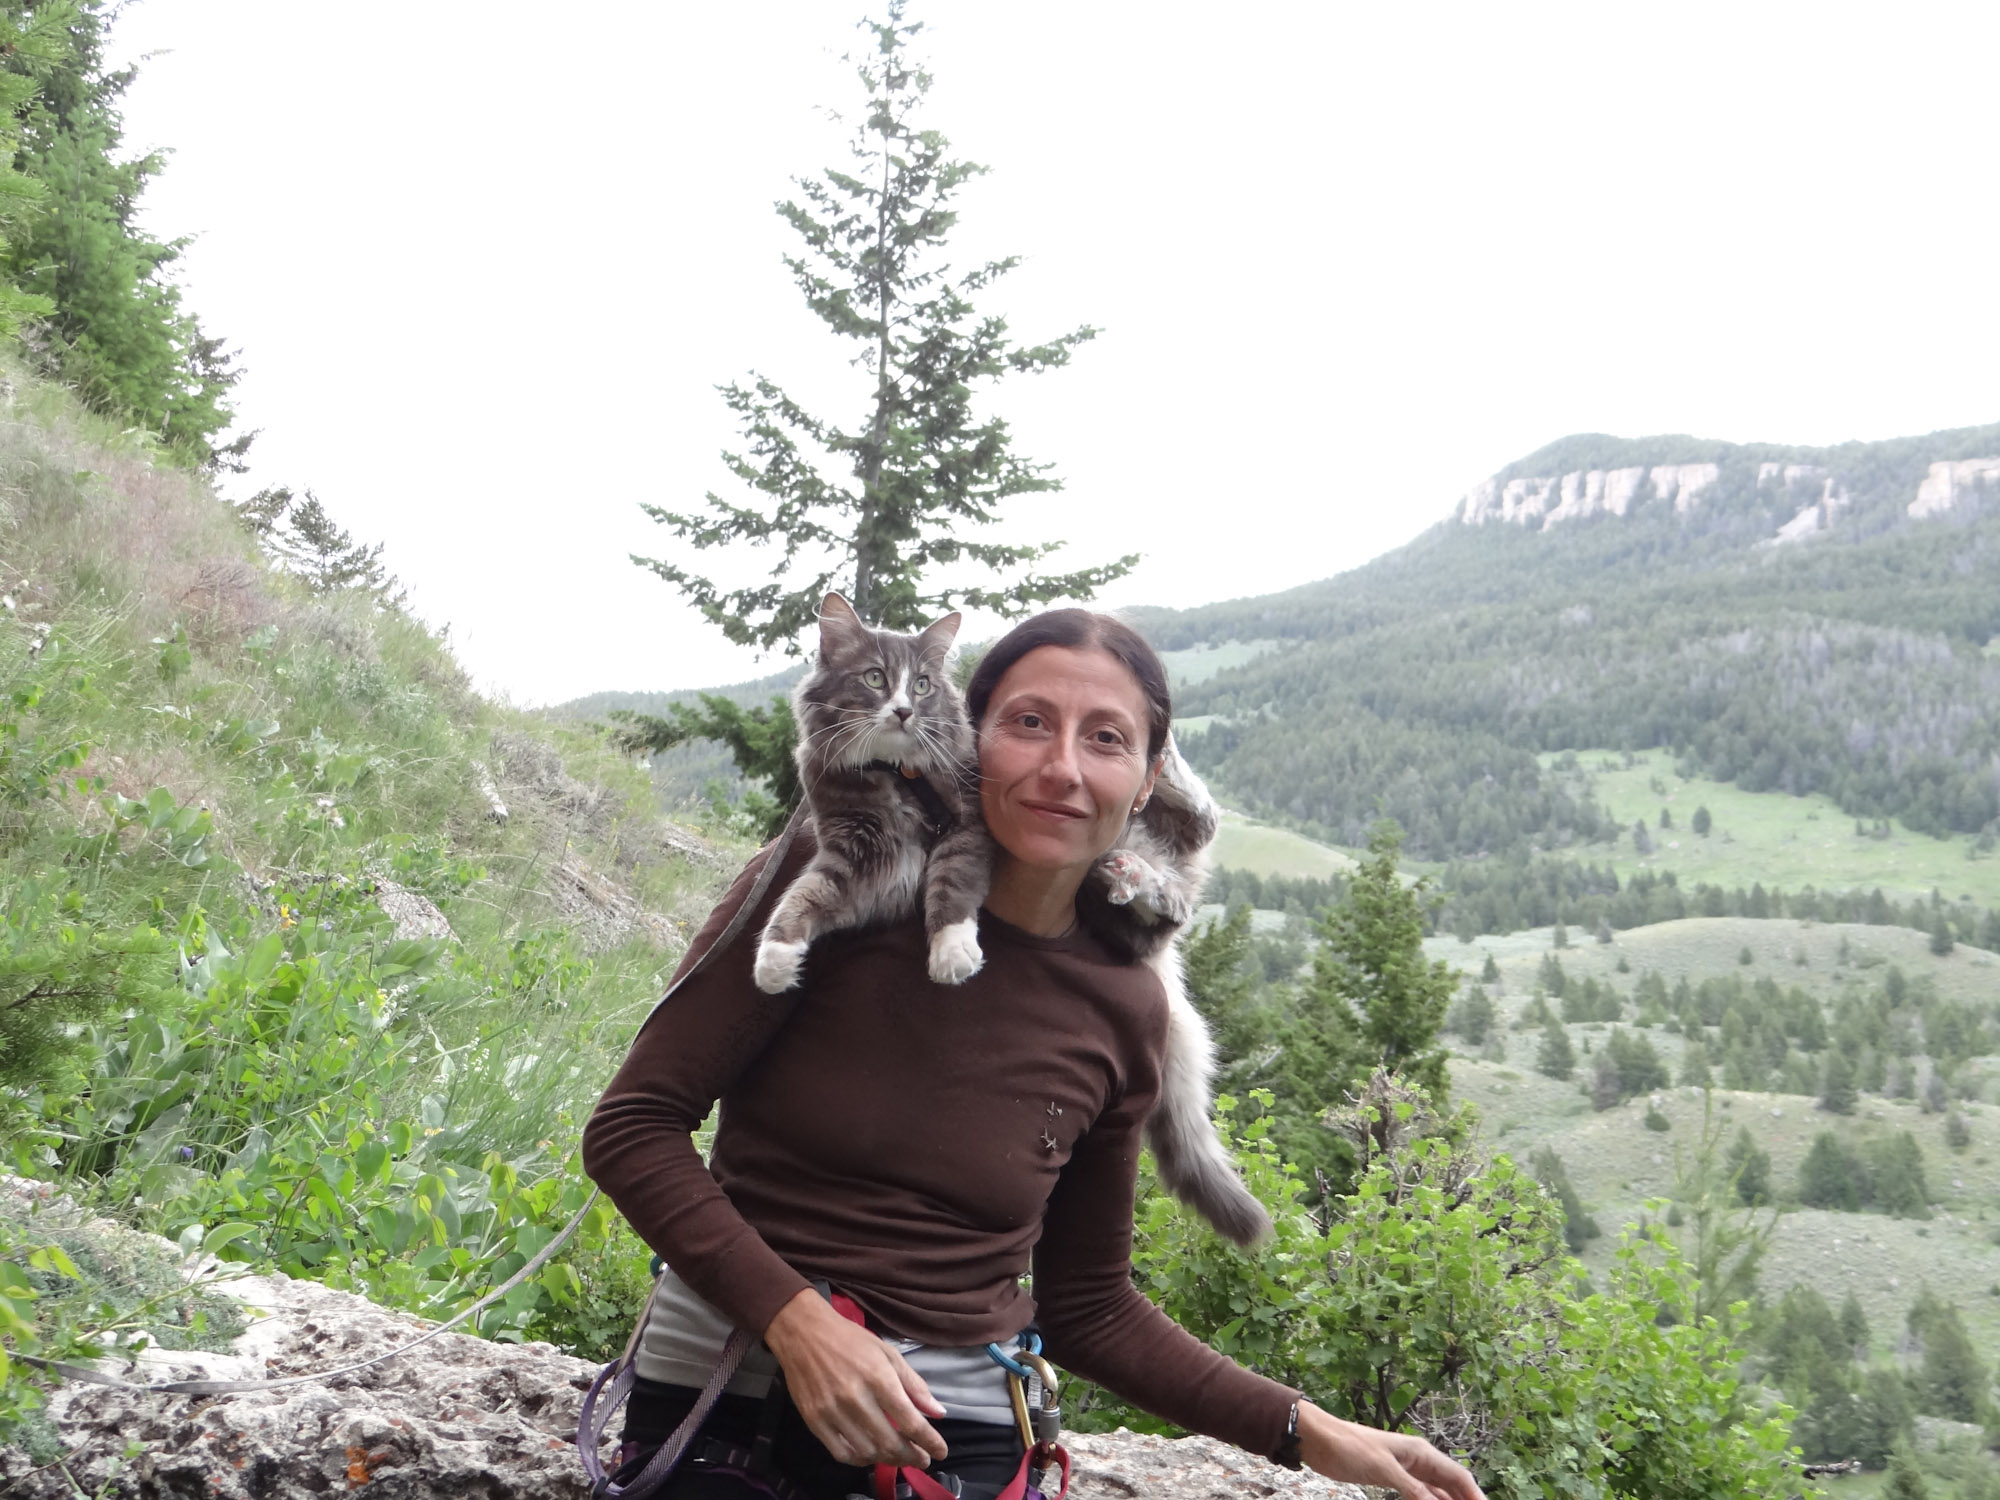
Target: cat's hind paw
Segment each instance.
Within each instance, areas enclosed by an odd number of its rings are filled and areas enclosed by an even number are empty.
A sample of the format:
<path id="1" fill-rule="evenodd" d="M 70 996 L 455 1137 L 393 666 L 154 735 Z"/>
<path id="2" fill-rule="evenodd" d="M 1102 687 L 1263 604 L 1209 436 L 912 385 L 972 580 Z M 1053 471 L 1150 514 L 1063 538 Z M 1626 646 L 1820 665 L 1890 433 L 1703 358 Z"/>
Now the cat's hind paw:
<path id="1" fill-rule="evenodd" d="M 928 972 L 933 981 L 940 984 L 958 985 L 976 974 L 983 964 L 983 953 L 977 940 L 977 918 L 970 918 L 939 929 L 931 938 L 928 965 Z"/>
<path id="2" fill-rule="evenodd" d="M 778 994 L 795 987 L 798 983 L 808 944 L 804 942 L 786 942 L 763 939 L 759 945 L 753 975 L 757 988 L 768 994 Z"/>

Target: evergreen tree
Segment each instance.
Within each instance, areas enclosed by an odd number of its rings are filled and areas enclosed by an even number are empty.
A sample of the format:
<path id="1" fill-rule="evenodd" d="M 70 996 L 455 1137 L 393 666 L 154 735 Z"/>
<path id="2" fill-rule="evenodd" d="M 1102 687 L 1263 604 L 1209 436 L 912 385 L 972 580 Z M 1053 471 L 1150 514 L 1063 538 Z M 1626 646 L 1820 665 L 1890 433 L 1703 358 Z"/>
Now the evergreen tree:
<path id="1" fill-rule="evenodd" d="M 1776 1219 L 1759 1224 L 1755 1210 L 1742 1207 L 1732 1186 L 1732 1173 L 1720 1149 L 1723 1126 L 1711 1108 L 1705 1108 L 1703 1124 L 1690 1151 L 1676 1153 L 1676 1178 L 1671 1196 L 1684 1207 L 1687 1224 L 1678 1239 L 1696 1279 L 1690 1304 L 1670 1310 L 1683 1321 L 1697 1322 L 1708 1316 L 1733 1331 L 1735 1305 L 1755 1299 L 1759 1267 Z"/>
<path id="2" fill-rule="evenodd" d="M 1844 1299 L 1838 1315 L 1840 1335 L 1851 1356 L 1857 1359 L 1865 1358 L 1870 1342 L 1870 1331 L 1865 1314 L 1854 1292 L 1850 1288 Z"/>
<path id="3" fill-rule="evenodd" d="M 1635 851 L 1641 858 L 1649 856 L 1654 852 L 1654 842 L 1644 820 L 1640 818 L 1633 826 L 1633 835 Z"/>
<path id="4" fill-rule="evenodd" d="M 715 739 L 728 748 L 736 767 L 753 782 L 741 810 L 760 839 L 774 839 L 804 798 L 794 753 L 798 732 L 789 700 L 775 696 L 768 706 L 743 707 L 720 695 L 702 693 L 698 705 L 671 703 L 662 717 L 615 710 L 610 717 L 621 725 L 612 735 L 619 748 L 633 754 L 654 755 L 696 739 Z"/>
<path id="5" fill-rule="evenodd" d="M 1668 1086 L 1668 1073 L 1647 1037 L 1614 1027 L 1606 1043 L 1606 1055 L 1614 1067 L 1620 1097 L 1629 1097 Z"/>
<path id="6" fill-rule="evenodd" d="M 36 48 L 8 47 L 0 63 L 8 74 L 41 81 L 38 97 L 15 113 L 21 124 L 14 163 L 45 186 L 44 211 L 7 243 L 3 263 L 9 279 L 53 307 L 44 328 L 43 362 L 94 406 L 125 415 L 204 467 L 239 467 L 249 436 L 222 445 L 218 440 L 232 420 L 228 394 L 240 376 L 229 355 L 184 308 L 170 272 L 188 241 L 156 239 L 140 227 L 141 197 L 165 163 L 161 153 L 125 157 L 119 102 L 135 77 L 137 68 L 107 69 L 104 54 L 116 6 L 109 0 L 73 0 L 51 7 L 29 0 L 2 0 L 5 15 L 38 34 L 44 20 L 64 16 L 55 29 L 63 45 L 53 58 Z"/>
<path id="7" fill-rule="evenodd" d="M 1853 1211 L 1860 1207 L 1862 1198 L 1855 1181 L 1854 1165 L 1849 1154 L 1831 1131 L 1819 1132 L 1799 1170 L 1799 1199 L 1808 1207 Z"/>
<path id="8" fill-rule="evenodd" d="M 1929 1500 L 1929 1491 L 1916 1464 L 1905 1449 L 1899 1448 L 1891 1458 L 1888 1481 L 1882 1491 L 1883 1500 Z"/>
<path id="9" fill-rule="evenodd" d="M 1852 1065 L 1841 1051 L 1834 1049 L 1828 1056 L 1824 1066 L 1819 1103 L 1820 1109 L 1839 1114 L 1852 1114 L 1858 1100 Z"/>
<path id="10" fill-rule="evenodd" d="M 1911 1132 L 1904 1130 L 1892 1136 L 1868 1142 L 1865 1178 L 1871 1191 L 1863 1195 L 1878 1207 L 1897 1217 L 1926 1218 L 1930 1216 L 1929 1197 L 1922 1151 Z"/>
<path id="11" fill-rule="evenodd" d="M 1575 1054 L 1564 1027 L 1551 1016 L 1544 1025 L 1536 1062 L 1537 1070 L 1547 1076 L 1559 1080 L 1567 1080 L 1572 1076 L 1575 1065 Z"/>
<path id="12" fill-rule="evenodd" d="M 1757 1146 L 1747 1127 L 1740 1127 L 1727 1158 L 1727 1166 L 1738 1201 L 1747 1206 L 1759 1206 L 1768 1201 L 1770 1194 L 1771 1161 L 1769 1155 Z"/>
<path id="13" fill-rule="evenodd" d="M 1712 1079 L 1705 1045 L 1697 1040 L 1689 1043 L 1683 1054 L 1680 1082 L 1684 1085 L 1699 1087 L 1705 1089 L 1712 1087 Z"/>
<path id="14" fill-rule="evenodd" d="M 1712 827 L 1712 818 L 1708 809 L 1704 806 L 1698 806 L 1693 816 L 1691 823 L 1692 830 L 1696 835 L 1704 838 L 1708 836 Z"/>
<path id="15" fill-rule="evenodd" d="M 1492 1027 L 1495 1015 L 1492 1001 L 1483 987 L 1475 985 L 1469 988 L 1453 1005 L 1448 1020 L 1449 1027 L 1464 1039 L 1467 1044 L 1475 1047 L 1484 1043 Z"/>
<path id="16" fill-rule="evenodd" d="M 405 601 L 404 591 L 382 563 L 383 544 L 363 545 L 335 523 L 310 489 L 300 499 L 289 488 L 279 487 L 261 491 L 236 507 L 237 517 L 279 563 L 317 594 L 353 588 L 366 591 L 386 608 L 400 608 Z"/>
<path id="17" fill-rule="evenodd" d="M 1877 1366 L 1863 1371 L 1851 1410 L 1850 1454 L 1872 1468 L 1882 1466 L 1893 1452 L 1911 1440 L 1914 1428 L 1914 1414 L 1905 1380 L 1897 1370 Z"/>
<path id="18" fill-rule="evenodd" d="M 1674 827 L 1671 810 L 1663 807 L 1660 814 L 1659 825 L 1662 830 L 1671 831 Z"/>
<path id="19" fill-rule="evenodd" d="M 1554 924 L 1552 930 L 1552 946 L 1557 949 L 1567 948 L 1570 941 L 1567 926 L 1559 919 Z M 1561 992 L 1552 990 L 1552 994 Z"/>
<path id="20" fill-rule="evenodd" d="M 1948 918 L 1940 913 L 1931 927 L 1929 946 L 1929 951 L 1935 956 L 1947 956 L 1953 952 L 1955 944 L 1952 928 Z"/>
<path id="21" fill-rule="evenodd" d="M 1538 969 L 1537 982 L 1549 995 L 1559 999 L 1564 996 L 1567 986 L 1567 976 L 1559 960 L 1552 951 L 1544 954 Z"/>
<path id="22" fill-rule="evenodd" d="M 1529 1162 L 1531 1175 L 1558 1200 L 1563 1214 L 1565 1242 L 1572 1253 L 1580 1253 L 1589 1241 L 1602 1235 L 1600 1227 L 1586 1211 L 1568 1176 L 1560 1156 L 1550 1147 L 1544 1145 L 1533 1152 Z"/>
<path id="23" fill-rule="evenodd" d="M 1371 831 L 1366 855 L 1351 876 L 1346 897 L 1323 914 L 1317 926 L 1321 941 L 1301 1000 L 1351 1020 L 1360 1048 L 1355 1077 L 1382 1067 L 1417 1085 L 1442 1104 L 1448 1092 L 1445 1051 L 1436 1044 L 1458 975 L 1446 962 L 1427 960 L 1423 948 L 1426 911 L 1436 906 L 1428 876 L 1405 885 L 1397 870 L 1402 835 L 1393 823 L 1382 822 Z"/>
<path id="24" fill-rule="evenodd" d="M 956 274 L 939 259 L 956 219 L 954 195 L 986 168 L 950 157 L 948 140 L 915 121 L 932 79 L 907 53 L 920 25 L 903 21 L 903 0 L 889 0 L 886 19 L 863 23 L 870 42 L 856 68 L 868 102 L 851 150 L 854 167 L 796 180 L 801 196 L 779 208 L 805 247 L 786 262 L 811 311 L 841 340 L 852 340 L 871 389 L 859 422 L 848 427 L 811 414 L 765 376 L 724 388 L 725 402 L 742 422 L 747 448 L 724 456 L 729 470 L 758 497 L 746 507 L 709 494 L 704 513 L 643 508 L 675 538 L 669 558 L 633 558 L 674 586 L 734 642 L 795 653 L 826 592 L 838 588 L 866 623 L 909 631 L 953 608 L 985 608 L 1011 617 L 1055 598 L 1083 599 L 1130 570 L 1137 558 L 1052 576 L 1031 569 L 1061 544 L 1011 545 L 973 540 L 1011 497 L 1060 488 L 1048 468 L 1014 455 L 1006 423 L 973 415 L 973 391 L 1009 375 L 1055 369 L 1096 331 L 1086 327 L 1034 347 L 1013 343 L 1003 318 L 978 312 L 973 300 L 1017 264 L 1009 258 Z M 682 565 L 689 553 L 739 545 L 779 551 L 769 583 L 730 589 Z M 993 585 L 936 576 L 951 568 L 1003 576 Z"/>
<path id="25" fill-rule="evenodd" d="M 0 10 L 0 53 L 9 64 L 0 70 L 0 263 L 12 270 L 16 245 L 33 230 L 36 219 L 45 212 L 46 186 L 41 180 L 20 172 L 16 158 L 21 145 L 21 117 L 30 109 L 52 69 L 67 52 L 67 30 L 77 18 L 70 5 L 45 4 L 30 11 L 16 5 Z M 45 295 L 23 290 L 9 278 L 0 277 L 0 336 L 10 337 L 19 331 L 24 321 L 53 313 L 56 304 Z"/>
<path id="26" fill-rule="evenodd" d="M 1218 1067 L 1217 1084 L 1223 1092 L 1240 1093 L 1255 1081 L 1248 1072 L 1269 1040 L 1269 1018 L 1257 1000 L 1257 975 L 1251 953 L 1251 909 L 1247 904 L 1233 907 L 1221 921 L 1208 922 L 1190 931 L 1180 944 L 1188 997 L 1207 1022 L 1216 1047 Z"/>
<path id="27" fill-rule="evenodd" d="M 1485 958 L 1481 973 L 1481 982 L 1487 984 L 1497 984 L 1501 982 L 1501 972 L 1492 954 L 1488 953 Z"/>
<path id="28" fill-rule="evenodd" d="M 1990 1414 L 1991 1373 L 1979 1357 L 1957 1307 L 1943 1302 L 1925 1287 L 1907 1315 L 1908 1330 L 1921 1342 L 1923 1353 L 1917 1384 L 1922 1411 L 1954 1421 L 1982 1424 Z"/>

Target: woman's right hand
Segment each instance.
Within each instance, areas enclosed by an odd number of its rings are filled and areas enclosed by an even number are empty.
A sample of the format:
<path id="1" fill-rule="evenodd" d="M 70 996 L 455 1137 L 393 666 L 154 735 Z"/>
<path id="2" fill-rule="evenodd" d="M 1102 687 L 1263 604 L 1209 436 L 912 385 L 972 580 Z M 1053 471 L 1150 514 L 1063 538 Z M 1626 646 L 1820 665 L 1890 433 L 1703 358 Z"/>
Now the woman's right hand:
<path id="1" fill-rule="evenodd" d="M 842 1316 L 823 1298 L 809 1288 L 798 1293 L 772 1318 L 763 1339 L 782 1367 L 789 1397 L 807 1424 L 838 1462 L 860 1466 L 882 1463 L 924 1467 L 946 1456 L 947 1446 L 925 1417 L 942 1417 L 946 1411 L 897 1352 L 880 1338 Z"/>

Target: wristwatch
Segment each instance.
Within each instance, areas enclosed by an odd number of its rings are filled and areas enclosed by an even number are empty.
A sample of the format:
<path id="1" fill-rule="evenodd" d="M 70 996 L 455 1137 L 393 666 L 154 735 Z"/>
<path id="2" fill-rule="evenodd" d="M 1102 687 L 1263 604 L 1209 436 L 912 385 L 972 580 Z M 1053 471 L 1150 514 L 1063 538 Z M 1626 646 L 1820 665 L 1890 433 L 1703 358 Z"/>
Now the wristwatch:
<path id="1" fill-rule="evenodd" d="M 1269 1456 L 1271 1461 L 1283 1467 L 1294 1470 L 1301 1469 L 1300 1438 L 1298 1429 L 1300 1401 L 1295 1400 L 1291 1406 L 1285 1431 L 1278 1445 Z"/>

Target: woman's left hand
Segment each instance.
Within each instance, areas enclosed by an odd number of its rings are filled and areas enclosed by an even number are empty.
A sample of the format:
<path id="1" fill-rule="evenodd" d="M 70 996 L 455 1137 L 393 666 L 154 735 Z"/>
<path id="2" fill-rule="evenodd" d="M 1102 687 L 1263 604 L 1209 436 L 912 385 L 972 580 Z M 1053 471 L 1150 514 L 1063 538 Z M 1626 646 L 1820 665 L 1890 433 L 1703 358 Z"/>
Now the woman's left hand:
<path id="1" fill-rule="evenodd" d="M 1413 1435 L 1383 1431 L 1338 1419 L 1307 1402 L 1300 1402 L 1298 1421 L 1301 1461 L 1315 1472 L 1337 1481 L 1393 1489 L 1408 1500 L 1484 1500 L 1483 1493 L 1468 1471 L 1424 1440 Z"/>

